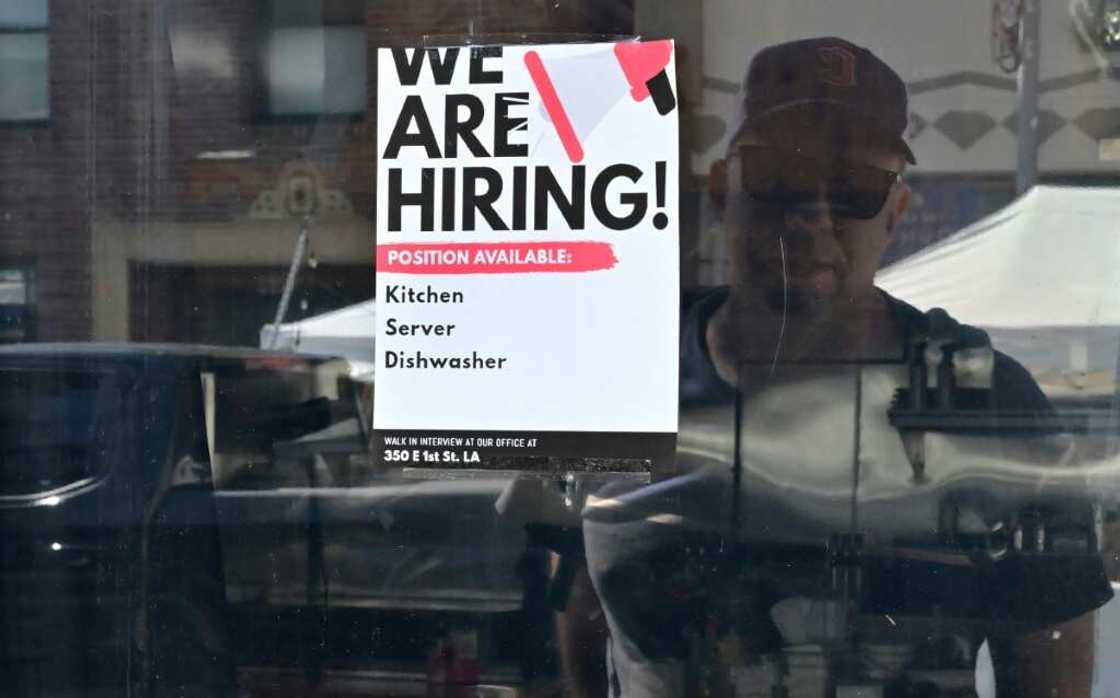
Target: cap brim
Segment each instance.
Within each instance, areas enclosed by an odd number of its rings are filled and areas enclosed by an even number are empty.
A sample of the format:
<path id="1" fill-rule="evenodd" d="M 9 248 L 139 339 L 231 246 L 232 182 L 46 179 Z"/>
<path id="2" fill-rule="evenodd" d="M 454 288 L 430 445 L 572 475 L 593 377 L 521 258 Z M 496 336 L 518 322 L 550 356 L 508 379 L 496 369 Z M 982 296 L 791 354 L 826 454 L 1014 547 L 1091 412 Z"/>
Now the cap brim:
<path id="1" fill-rule="evenodd" d="M 838 113 L 845 114 L 847 118 L 855 118 L 860 120 L 861 125 L 879 133 L 893 142 L 908 163 L 916 164 L 916 157 L 907 143 L 891 129 L 883 124 L 877 115 L 858 109 L 847 103 L 835 100 L 823 99 L 803 99 L 776 106 L 760 113 L 748 116 L 740 127 L 739 131 L 748 126 L 761 125 L 778 115 L 787 115 L 792 111 L 800 110 L 809 107 L 828 107 Z"/>

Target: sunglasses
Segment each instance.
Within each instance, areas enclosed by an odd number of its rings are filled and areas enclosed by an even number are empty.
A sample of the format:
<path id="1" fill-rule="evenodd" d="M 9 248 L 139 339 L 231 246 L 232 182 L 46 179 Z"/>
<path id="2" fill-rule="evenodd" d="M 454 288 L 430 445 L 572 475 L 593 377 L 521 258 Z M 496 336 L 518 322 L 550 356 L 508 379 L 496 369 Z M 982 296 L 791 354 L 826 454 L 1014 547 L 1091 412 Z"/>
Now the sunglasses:
<path id="1" fill-rule="evenodd" d="M 741 166 L 742 189 L 752 200 L 782 207 L 790 207 L 815 202 L 820 195 L 819 191 L 823 186 L 824 196 L 833 215 L 844 218 L 861 219 L 873 219 L 883 207 L 892 188 L 901 178 L 900 173 L 844 159 L 825 161 L 813 159 L 799 154 L 766 146 L 742 145 L 738 150 Z"/>

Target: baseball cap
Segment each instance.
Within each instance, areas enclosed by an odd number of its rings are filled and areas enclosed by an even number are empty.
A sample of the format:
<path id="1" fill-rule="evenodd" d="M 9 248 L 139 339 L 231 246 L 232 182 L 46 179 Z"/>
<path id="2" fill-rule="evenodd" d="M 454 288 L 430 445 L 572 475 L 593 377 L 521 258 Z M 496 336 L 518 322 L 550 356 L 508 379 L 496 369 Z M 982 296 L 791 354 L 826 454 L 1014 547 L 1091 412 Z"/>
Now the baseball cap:
<path id="1" fill-rule="evenodd" d="M 917 163 L 912 151 L 902 138 L 908 122 L 908 99 L 905 85 L 897 73 L 869 50 L 837 37 L 823 37 L 788 42 L 767 47 L 755 55 L 749 64 L 728 146 L 732 145 L 745 127 L 762 123 L 778 114 L 801 108 L 810 108 L 849 115 L 863 126 L 888 138 L 911 164 Z"/>

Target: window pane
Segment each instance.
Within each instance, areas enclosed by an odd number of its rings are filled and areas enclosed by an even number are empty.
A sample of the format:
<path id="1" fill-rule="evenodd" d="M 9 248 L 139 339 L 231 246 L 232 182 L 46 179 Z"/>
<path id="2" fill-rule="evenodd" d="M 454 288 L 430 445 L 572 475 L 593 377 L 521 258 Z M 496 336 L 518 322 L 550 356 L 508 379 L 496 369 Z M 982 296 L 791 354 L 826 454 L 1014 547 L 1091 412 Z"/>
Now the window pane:
<path id="1" fill-rule="evenodd" d="M 47 39 L 46 33 L 0 34 L 0 121 L 18 121 L 41 120 L 49 117 Z"/>
<path id="2" fill-rule="evenodd" d="M 42 370 L 6 370 L 0 373 L 0 496 L 24 495 L 53 490 L 94 475 L 103 464 L 108 440 L 103 426 L 98 423 L 99 412 L 116 403 L 111 398 L 117 394 L 108 375 L 89 372 L 61 372 Z"/>
<path id="3" fill-rule="evenodd" d="M 9 28 L 46 28 L 48 21 L 48 5 L 47 0 L 5 0 L 0 6 L 0 29 Z"/>
<path id="4" fill-rule="evenodd" d="M 0 698 L 227 696 L 242 698 L 415 695 L 984 698 L 1050 694 L 1120 698 L 1120 599 L 1104 603 L 1120 582 L 1120 18 L 1117 0 L 75 0 L 0 0 L 0 625 Z M 484 245 L 491 265 L 582 240 L 612 254 L 615 266 L 584 274 L 413 275 L 375 267 L 377 248 L 402 243 Z M 412 139 L 394 158 L 387 142 L 406 96 L 422 94 L 439 153 Z M 382 417 L 404 408 L 424 430 L 387 438 L 371 430 L 376 400 Z M 483 106 L 449 130 L 446 96 L 467 94 Z M 471 371 L 500 347 L 521 351 L 499 370 Z M 626 432 L 661 410 L 678 418 L 652 433 Z M 676 42 L 668 60 L 663 45 L 598 45 L 627 37 Z M 1095 628 L 1051 625 L 1098 608 Z M 450 52 L 374 53 L 382 47 L 450 47 Z M 1037 628 L 1037 646 L 1019 652 L 1010 641 Z M 542 429 L 536 448 L 514 424 Z M 1016 181 L 1037 168 L 1038 187 Z M 654 325 L 667 334 L 635 342 Z"/>
<path id="5" fill-rule="evenodd" d="M 365 108 L 365 34 L 363 29 L 355 27 L 278 28 L 272 32 L 266 47 L 265 69 L 269 92 L 268 112 L 275 115 L 334 114 L 359 113 Z"/>
<path id="6" fill-rule="evenodd" d="M 325 38 L 324 55 L 325 68 L 324 85 L 324 113 L 338 114 L 357 113 L 365 110 L 366 98 L 366 39 L 364 29 L 356 27 L 327 27 L 324 31 Z"/>
<path id="7" fill-rule="evenodd" d="M 28 285 L 25 271 L 18 269 L 0 269 L 0 305 L 22 305 L 28 303 Z"/>

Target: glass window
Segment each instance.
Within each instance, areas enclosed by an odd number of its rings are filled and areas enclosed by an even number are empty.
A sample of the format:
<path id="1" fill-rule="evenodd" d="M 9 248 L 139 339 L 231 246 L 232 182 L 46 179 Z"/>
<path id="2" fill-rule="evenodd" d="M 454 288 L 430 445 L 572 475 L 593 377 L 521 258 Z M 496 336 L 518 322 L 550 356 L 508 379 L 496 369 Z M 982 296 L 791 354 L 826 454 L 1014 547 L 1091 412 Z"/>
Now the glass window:
<path id="1" fill-rule="evenodd" d="M 48 0 L 19 0 L 6 4 L 0 11 L 0 122 L 24 122 L 46 120 L 50 115 L 48 76 Z"/>
<path id="2" fill-rule="evenodd" d="M 204 379 L 213 386 L 207 407 L 207 423 L 212 425 L 212 467 L 216 486 L 222 490 L 267 490 L 307 487 L 349 487 L 368 477 L 368 468 L 363 468 L 365 427 L 360 410 L 360 387 L 343 378 L 344 366 L 340 362 L 315 370 L 254 370 L 241 373 L 220 373 Z"/>
<path id="3" fill-rule="evenodd" d="M 1120 693 L 1120 432 L 1120 0 L 0 0 L 0 692 L 4 698 L 394 696 L 810 698 L 1116 698 Z M 399 431 L 372 429 L 376 411 L 405 412 Z"/>
<path id="4" fill-rule="evenodd" d="M 119 390 L 112 375 L 93 372 L 6 368 L 0 371 L 0 459 L 0 498 L 49 492 L 87 479 L 99 473 L 107 466 L 106 457 L 115 438 L 107 432 L 105 420 L 111 418 L 113 408 L 118 406 Z"/>
<path id="5" fill-rule="evenodd" d="M 27 267 L 0 267 L 0 343 L 32 341 L 35 337 L 34 331 L 35 301 L 35 288 L 33 270 Z"/>
<path id="6" fill-rule="evenodd" d="M 270 0 L 271 20 L 262 50 L 262 59 L 267 95 L 266 114 L 278 117 L 359 114 L 365 111 L 367 90 L 366 67 L 366 29 L 359 3 L 350 3 L 350 11 L 340 12 L 341 3 L 295 2 L 291 0 Z"/>
<path id="7" fill-rule="evenodd" d="M 7 28 L 45 28 L 48 21 L 48 0 L 11 0 L 0 7 L 0 26 Z"/>

